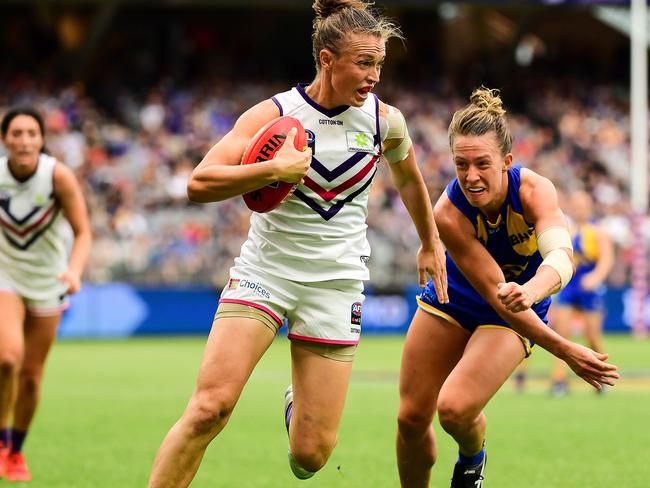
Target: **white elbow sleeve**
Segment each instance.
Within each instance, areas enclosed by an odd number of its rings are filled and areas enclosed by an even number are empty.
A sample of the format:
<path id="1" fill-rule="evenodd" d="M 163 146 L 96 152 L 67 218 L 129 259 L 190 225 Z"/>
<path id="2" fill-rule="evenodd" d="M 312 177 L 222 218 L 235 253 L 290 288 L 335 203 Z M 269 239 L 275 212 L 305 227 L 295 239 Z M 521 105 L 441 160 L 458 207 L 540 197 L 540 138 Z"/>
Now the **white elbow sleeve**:
<path id="1" fill-rule="evenodd" d="M 552 227 L 546 229 L 537 236 L 538 249 L 543 259 L 541 266 L 545 265 L 553 268 L 559 274 L 561 282 L 560 290 L 564 288 L 573 276 L 573 264 L 571 259 L 564 249 L 573 250 L 571 238 L 567 229 L 563 227 Z"/>
<path id="2" fill-rule="evenodd" d="M 385 140 L 397 139 L 401 139 L 401 142 L 395 147 L 383 152 L 383 155 L 389 163 L 395 163 L 405 159 L 412 144 L 407 128 L 405 119 L 401 112 L 391 108 L 386 118 L 388 128 Z"/>

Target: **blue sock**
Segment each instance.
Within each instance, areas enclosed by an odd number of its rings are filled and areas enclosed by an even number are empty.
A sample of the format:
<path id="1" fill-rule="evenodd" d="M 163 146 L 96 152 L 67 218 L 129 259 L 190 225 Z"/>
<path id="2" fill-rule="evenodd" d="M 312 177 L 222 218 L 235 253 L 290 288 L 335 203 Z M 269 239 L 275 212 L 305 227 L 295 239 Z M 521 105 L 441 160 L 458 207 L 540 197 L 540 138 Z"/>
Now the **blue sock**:
<path id="1" fill-rule="evenodd" d="M 21 452 L 23 443 L 28 432 L 14 429 L 11 432 L 11 451 L 15 453 Z"/>
<path id="2" fill-rule="evenodd" d="M 482 462 L 485 456 L 485 450 L 482 448 L 480 452 L 473 456 L 468 457 L 459 452 L 458 460 L 456 464 L 468 466 L 472 466 L 477 465 Z"/>
<path id="3" fill-rule="evenodd" d="M 0 441 L 5 448 L 9 445 L 11 437 L 11 428 L 4 428 L 0 429 Z"/>

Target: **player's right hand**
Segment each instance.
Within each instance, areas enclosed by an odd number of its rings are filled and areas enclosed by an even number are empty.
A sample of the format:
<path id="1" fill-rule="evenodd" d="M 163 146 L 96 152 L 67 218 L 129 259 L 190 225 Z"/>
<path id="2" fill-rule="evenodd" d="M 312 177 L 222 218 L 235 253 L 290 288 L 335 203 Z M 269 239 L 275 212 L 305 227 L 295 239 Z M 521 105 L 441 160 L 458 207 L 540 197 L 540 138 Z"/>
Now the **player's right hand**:
<path id="1" fill-rule="evenodd" d="M 599 390 L 605 385 L 613 386 L 620 376 L 617 372 L 618 367 L 610 363 L 605 362 L 608 358 L 608 354 L 598 353 L 584 346 L 569 341 L 569 346 L 562 358 L 579 377 Z"/>
<path id="2" fill-rule="evenodd" d="M 301 151 L 295 149 L 294 140 L 298 130 L 294 127 L 289 132 L 283 144 L 276 154 L 272 161 L 275 163 L 278 175 L 278 180 L 290 183 L 300 183 L 310 168 L 312 153 L 311 148 L 307 147 Z"/>
<path id="3" fill-rule="evenodd" d="M 531 293 L 525 285 L 521 285 L 515 282 L 509 282 L 505 283 L 498 283 L 497 288 L 497 297 L 509 312 L 521 312 L 529 309 L 536 302 L 537 297 Z"/>
<path id="4" fill-rule="evenodd" d="M 57 276 L 57 279 L 67 285 L 66 293 L 71 295 L 77 293 L 81 288 L 81 279 L 79 275 L 68 269 Z"/>

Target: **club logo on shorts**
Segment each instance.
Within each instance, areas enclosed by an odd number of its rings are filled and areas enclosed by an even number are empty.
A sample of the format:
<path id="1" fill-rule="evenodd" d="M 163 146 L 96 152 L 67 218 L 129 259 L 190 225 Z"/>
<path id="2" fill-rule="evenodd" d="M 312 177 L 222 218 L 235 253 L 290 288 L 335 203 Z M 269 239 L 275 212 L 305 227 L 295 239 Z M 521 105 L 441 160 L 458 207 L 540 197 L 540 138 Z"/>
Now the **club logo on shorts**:
<path id="1" fill-rule="evenodd" d="M 362 308 L 362 303 L 360 302 L 356 302 L 352 304 L 351 311 L 351 323 L 354 324 L 361 324 Z"/>
<path id="2" fill-rule="evenodd" d="M 230 279 L 228 285 L 228 290 L 232 290 L 237 289 L 239 285 L 240 279 Z"/>

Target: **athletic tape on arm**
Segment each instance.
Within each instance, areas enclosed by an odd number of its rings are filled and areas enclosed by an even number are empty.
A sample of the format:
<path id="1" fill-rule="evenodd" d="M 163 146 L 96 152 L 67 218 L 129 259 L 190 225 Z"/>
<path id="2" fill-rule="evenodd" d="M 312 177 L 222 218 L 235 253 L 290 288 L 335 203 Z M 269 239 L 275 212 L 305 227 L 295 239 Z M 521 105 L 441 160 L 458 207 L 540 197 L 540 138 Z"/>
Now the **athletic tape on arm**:
<path id="1" fill-rule="evenodd" d="M 390 106 L 386 119 L 388 124 L 388 131 L 385 140 L 396 139 L 401 139 L 401 143 L 395 147 L 383 152 L 385 159 L 390 163 L 395 163 L 404 160 L 407 156 L 412 143 L 411 139 L 408 132 L 405 119 L 402 113 Z"/>
<path id="2" fill-rule="evenodd" d="M 573 276 L 573 264 L 568 254 L 563 248 L 573 249 L 571 238 L 566 228 L 562 227 L 550 227 L 541 232 L 537 237 L 537 242 L 538 248 L 543 260 L 540 266 L 544 265 L 549 266 L 556 270 L 560 277 L 561 283 L 560 289 L 564 288 Z"/>

